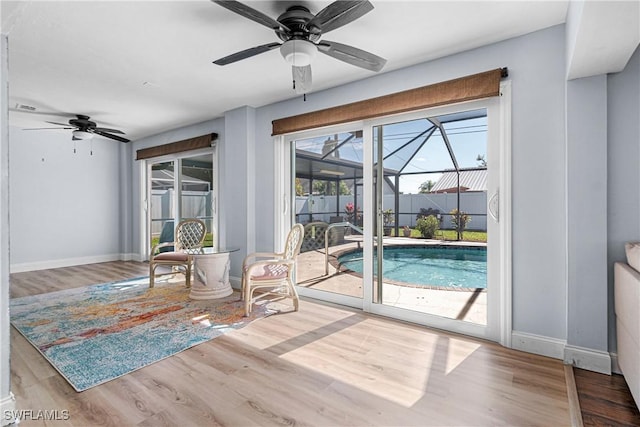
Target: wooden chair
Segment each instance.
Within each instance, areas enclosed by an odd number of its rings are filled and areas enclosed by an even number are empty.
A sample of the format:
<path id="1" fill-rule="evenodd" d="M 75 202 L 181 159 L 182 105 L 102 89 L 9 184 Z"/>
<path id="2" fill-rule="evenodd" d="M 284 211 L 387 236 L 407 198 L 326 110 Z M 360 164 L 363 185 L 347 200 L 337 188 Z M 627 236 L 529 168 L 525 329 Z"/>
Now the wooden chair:
<path id="1" fill-rule="evenodd" d="M 296 259 L 300 251 L 304 235 L 304 227 L 300 224 L 295 224 L 288 234 L 283 253 L 258 252 L 247 255 L 243 261 L 242 272 L 242 298 L 245 303 L 245 316 L 251 312 L 253 303 L 267 296 L 280 296 L 284 298 L 292 298 L 294 310 L 298 311 L 299 299 L 295 286 L 295 273 Z M 256 290 L 262 290 L 258 295 L 254 296 Z"/>
<path id="2" fill-rule="evenodd" d="M 174 234 L 174 242 L 169 242 L 159 243 L 152 248 L 149 264 L 150 272 L 150 279 L 149 288 L 154 287 L 155 277 L 170 274 L 175 274 L 176 270 L 186 275 L 186 288 L 191 287 L 191 276 L 193 265 L 193 259 L 192 254 L 199 252 L 201 250 L 206 234 L 206 227 L 203 221 L 196 219 L 185 219 L 177 224 Z M 165 266 L 172 267 L 172 272 L 156 275 L 155 271 L 158 266 Z M 162 248 L 170 246 L 174 247 L 172 251 L 164 252 L 158 252 Z"/>

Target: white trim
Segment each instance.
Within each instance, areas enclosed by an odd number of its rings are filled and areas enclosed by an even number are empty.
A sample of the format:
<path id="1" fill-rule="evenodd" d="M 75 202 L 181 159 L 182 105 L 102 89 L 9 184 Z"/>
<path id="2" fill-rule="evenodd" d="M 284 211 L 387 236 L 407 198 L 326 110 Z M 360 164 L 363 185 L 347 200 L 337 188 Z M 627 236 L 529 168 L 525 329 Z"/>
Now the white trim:
<path id="1" fill-rule="evenodd" d="M 365 232 L 363 236 L 363 265 L 362 286 L 363 292 L 362 309 L 366 312 L 372 312 L 375 305 L 374 300 L 376 293 L 374 290 L 374 279 L 373 268 L 374 264 L 373 259 L 374 250 L 373 225 L 373 219 L 375 214 L 373 193 L 374 189 L 373 183 L 373 179 L 363 179 L 363 204 L 362 213 L 363 229 Z M 368 143 L 368 141 L 373 141 L 373 125 L 362 123 L 361 128 L 363 132 L 363 175 L 365 176 L 374 170 L 373 157 L 373 143 Z"/>
<path id="2" fill-rule="evenodd" d="M 11 352 L 9 307 L 10 289 L 10 213 L 9 181 L 10 177 L 9 164 L 8 87 L 8 38 L 6 34 L 0 33 L 0 396 L 7 396 L 11 397 L 11 380 L 10 357 Z M 2 409 L 6 404 L 6 397 L 2 401 Z"/>
<path id="3" fill-rule="evenodd" d="M 610 353 L 576 346 L 567 345 L 566 344 L 564 352 L 564 363 L 579 368 L 610 375 L 612 366 Z"/>
<path id="4" fill-rule="evenodd" d="M 371 308 L 370 313 L 387 317 L 402 321 L 418 324 L 430 328 L 439 329 L 474 337 L 493 341 L 493 337 L 488 336 L 488 329 L 483 325 L 466 322 L 455 319 L 448 318 L 408 309 L 401 309 L 385 304 L 371 304 Z"/>
<path id="5" fill-rule="evenodd" d="M 43 261 L 12 264 L 10 267 L 10 273 L 16 273 L 40 270 L 67 267 L 81 265 L 98 263 L 116 261 L 122 260 L 125 255 L 117 253 L 119 254 L 112 254 L 92 256 Z"/>
<path id="6" fill-rule="evenodd" d="M 363 129 L 363 141 L 372 141 L 372 128 L 401 120 L 410 120 L 433 115 L 445 114 L 466 109 L 485 108 L 491 117 L 493 130 L 492 140 L 497 142 L 494 156 L 499 159 L 499 176 L 493 179 L 495 190 L 500 192 L 500 205 L 498 230 L 499 261 L 494 269 L 499 277 L 499 282 L 492 293 L 493 297 L 491 305 L 494 311 L 486 327 L 448 319 L 443 320 L 436 316 L 427 316 L 423 313 L 414 314 L 388 307 L 383 307 L 373 303 L 373 288 L 368 284 L 373 282 L 372 262 L 373 244 L 372 229 L 374 208 L 372 198 L 373 185 L 371 180 L 364 180 L 363 195 L 363 218 L 365 233 L 363 245 L 364 268 L 363 281 L 364 298 L 351 301 L 343 296 L 315 290 L 302 290 L 301 295 L 329 300 L 335 303 L 358 307 L 354 301 L 360 301 L 362 311 L 385 315 L 421 324 L 429 322 L 429 326 L 447 329 L 495 341 L 506 347 L 511 347 L 512 325 L 512 280 L 511 179 L 511 81 L 505 81 L 500 84 L 501 93 L 500 97 L 470 101 L 452 105 L 442 106 L 390 116 L 379 117 L 360 122 L 353 122 L 324 128 L 302 131 L 275 138 L 275 156 L 276 185 L 274 202 L 276 223 L 274 238 L 277 244 L 288 227 L 280 222 L 281 218 L 293 217 L 289 211 L 286 216 L 281 212 L 282 197 L 290 197 L 291 190 L 290 185 L 292 171 L 290 150 L 292 141 L 325 135 L 329 132 L 334 133 L 359 129 Z M 373 169 L 372 158 L 372 144 L 365 142 L 363 152 L 363 165 L 365 176 L 370 174 Z M 560 351 L 558 358 L 562 358 Z M 288 175 L 282 174 L 287 171 Z"/>
<path id="7" fill-rule="evenodd" d="M 233 276 L 228 277 L 232 287 L 232 288 L 240 290 L 241 288 L 241 277 Z"/>
<path id="8" fill-rule="evenodd" d="M 280 251 L 284 243 L 283 239 L 294 222 L 294 212 L 295 206 L 291 206 L 292 202 L 291 191 L 290 187 L 291 177 L 290 141 L 283 136 L 274 136 L 274 177 L 274 233 L 273 237 L 274 245 L 274 251 Z M 256 251 L 255 249 L 247 250 L 248 253 Z"/>
<path id="9" fill-rule="evenodd" d="M 120 256 L 119 260 L 122 261 L 131 261 L 142 262 L 144 261 L 141 255 L 137 253 L 121 253 Z"/>
<path id="10" fill-rule="evenodd" d="M 174 190 L 177 195 L 173 199 L 174 222 L 182 218 L 181 190 L 182 186 L 182 162 L 186 159 L 202 156 L 211 156 L 213 174 L 211 191 L 212 191 L 211 205 L 212 211 L 212 229 L 214 245 L 224 245 L 225 241 L 220 241 L 222 236 L 218 233 L 219 228 L 219 200 L 220 196 L 219 179 L 220 170 L 218 150 L 216 142 L 212 142 L 210 147 L 145 159 L 140 162 L 140 187 L 141 201 L 140 228 L 139 232 L 140 238 L 140 258 L 146 262 L 150 257 L 151 226 L 152 176 L 152 165 L 160 163 L 173 163 L 175 171 L 180 171 L 180 173 L 174 173 Z"/>
<path id="11" fill-rule="evenodd" d="M 500 344 L 511 349 L 512 343 L 512 262 L 512 188 L 511 117 L 512 106 L 511 89 L 511 80 L 506 80 L 500 84 L 500 175 L 500 196 L 499 207 L 500 229 L 500 282 L 499 291 L 501 298 L 501 302 L 499 306 L 499 326 Z"/>
<path id="12" fill-rule="evenodd" d="M 617 374 L 623 375 L 620 367 L 618 361 L 618 356 L 617 352 L 612 352 L 611 354 L 610 352 L 611 362 L 611 372 Z"/>
<path id="13" fill-rule="evenodd" d="M 299 296 L 322 301 L 362 310 L 362 299 L 357 297 L 345 295 L 342 294 L 324 291 L 320 291 L 303 287 L 298 287 L 297 290 Z"/>
<path id="14" fill-rule="evenodd" d="M 0 414 L 1 420 L 0 425 L 5 426 L 13 424 L 17 424 L 19 420 L 15 419 L 7 419 L 6 414 L 16 414 L 15 398 L 13 394 L 9 391 L 9 395 L 4 397 L 0 399 Z"/>
<path id="15" fill-rule="evenodd" d="M 138 167 L 141 202 L 139 220 L 139 238 L 140 258 L 143 260 L 149 260 L 149 253 L 151 249 L 149 243 L 151 240 L 149 234 L 150 229 L 149 225 L 150 221 L 149 203 L 150 191 L 148 188 L 147 177 L 150 173 L 150 163 L 144 161 L 138 162 Z"/>
<path id="16" fill-rule="evenodd" d="M 511 348 L 518 350 L 562 360 L 563 360 L 565 351 L 566 341 L 538 335 L 521 332 L 512 332 L 511 337 Z"/>

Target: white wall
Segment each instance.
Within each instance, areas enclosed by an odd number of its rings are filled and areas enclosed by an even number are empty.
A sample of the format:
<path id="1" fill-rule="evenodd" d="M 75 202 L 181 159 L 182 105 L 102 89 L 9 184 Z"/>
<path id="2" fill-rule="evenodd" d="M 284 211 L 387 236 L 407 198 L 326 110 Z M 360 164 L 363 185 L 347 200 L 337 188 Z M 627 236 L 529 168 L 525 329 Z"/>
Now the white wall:
<path id="1" fill-rule="evenodd" d="M 7 62 L 8 58 L 7 43 L 7 35 L 0 33 L 0 417 L 0 425 L 8 425 L 11 421 L 10 417 L 5 417 L 6 413 L 15 410 L 15 400 L 11 392 L 10 369 L 10 342 L 9 291 L 9 186 L 9 161 L 8 157 L 9 149 L 8 116 L 8 73 Z"/>
<path id="2" fill-rule="evenodd" d="M 221 169 L 221 175 L 220 184 L 226 189 L 220 197 L 220 234 L 225 233 L 225 240 L 221 246 L 240 249 L 230 254 L 231 266 L 230 275 L 236 278 L 240 278 L 242 262 L 246 254 L 254 251 L 255 233 L 256 227 L 265 228 L 273 230 L 271 223 L 264 222 L 262 212 L 267 209 L 261 209 L 257 213 L 254 198 L 256 176 L 249 172 L 254 170 L 255 146 L 255 109 L 248 107 L 242 107 L 229 112 L 225 116 L 225 137 L 223 143 L 223 150 L 220 157 Z M 259 177 L 260 180 L 273 180 L 273 175 Z"/>
<path id="3" fill-rule="evenodd" d="M 615 323 L 613 304 L 613 262 L 625 261 L 624 243 L 628 241 L 640 241 L 640 68 L 640 49 L 638 47 L 623 72 L 609 75 L 607 81 L 608 92 L 607 163 L 607 197 L 608 281 L 609 347 L 613 352 L 616 348 Z"/>
<path id="4" fill-rule="evenodd" d="M 567 83 L 567 197 L 568 267 L 567 348 L 565 352 L 565 361 L 579 367 L 610 374 L 611 363 L 607 355 L 603 354 L 597 363 L 582 361 L 580 355 L 583 348 L 604 352 L 608 351 L 607 324 L 607 181 L 607 80 L 605 75 L 572 80 Z"/>
<path id="5" fill-rule="evenodd" d="M 132 164 L 133 160 L 132 153 L 132 149 L 133 143 L 119 144 L 118 180 L 119 202 L 119 223 L 120 245 L 121 259 L 126 260 L 136 259 L 137 255 L 134 253 L 133 246 L 134 237 L 133 232 L 133 218 L 131 214 L 133 206 L 135 202 L 132 198 L 132 193 L 130 188 L 132 183 Z"/>
<path id="6" fill-rule="evenodd" d="M 121 251 L 121 201 L 120 186 L 121 174 L 119 152 L 121 143 L 100 138 L 89 141 L 76 141 L 77 153 L 72 152 L 74 147 L 69 130 L 28 131 L 10 126 L 10 152 L 9 161 L 12 166 L 10 180 L 11 251 L 10 256 L 12 271 L 21 271 L 119 259 Z M 93 155 L 89 154 L 92 146 Z"/>

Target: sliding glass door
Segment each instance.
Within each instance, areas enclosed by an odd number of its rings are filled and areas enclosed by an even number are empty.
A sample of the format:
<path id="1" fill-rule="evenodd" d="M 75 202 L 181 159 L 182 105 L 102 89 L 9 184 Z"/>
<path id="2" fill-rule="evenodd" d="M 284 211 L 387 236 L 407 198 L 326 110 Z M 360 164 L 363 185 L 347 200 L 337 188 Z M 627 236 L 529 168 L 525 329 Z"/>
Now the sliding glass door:
<path id="1" fill-rule="evenodd" d="M 292 209 L 291 221 L 305 224 L 305 241 L 298 265 L 297 280 L 300 294 L 356 307 L 374 313 L 494 340 L 500 341 L 500 319 L 505 317 L 502 258 L 501 233 L 498 224 L 498 190 L 501 177 L 500 118 L 499 99 L 490 99 L 383 118 L 333 128 L 290 135 L 286 141 L 290 150 Z"/>
<path id="2" fill-rule="evenodd" d="M 358 127 L 334 128 L 331 133 L 306 132 L 304 138 L 291 140 L 291 161 L 294 166 L 292 175 L 293 213 L 292 221 L 303 224 L 305 228 L 305 234 L 297 269 L 297 284 L 301 294 L 357 307 L 362 307 L 363 289 L 362 270 L 343 268 L 341 264 L 345 258 L 362 257 L 363 225 L 364 218 L 362 186 L 363 174 L 363 133 Z"/>
<path id="3" fill-rule="evenodd" d="M 485 336 L 488 315 L 487 298 L 493 287 L 487 286 L 487 252 L 498 248 L 488 248 L 487 207 L 487 178 L 489 174 L 487 152 L 487 109 L 452 111 L 440 110 L 401 118 L 372 127 L 373 203 L 376 213 L 373 240 L 373 300 L 378 306 L 371 309 L 408 320 L 421 319 L 435 325 L 445 325 L 450 329 Z"/>
<path id="4" fill-rule="evenodd" d="M 183 219 L 190 218 L 198 218 L 205 222 L 207 229 L 207 234 L 205 240 L 205 246 L 214 246 L 216 241 L 217 215 L 216 179 L 215 154 L 208 149 L 208 152 L 167 159 L 149 160 L 147 164 L 147 203 L 148 241 L 149 249 L 159 242 L 173 241 L 173 234 L 176 224 Z"/>

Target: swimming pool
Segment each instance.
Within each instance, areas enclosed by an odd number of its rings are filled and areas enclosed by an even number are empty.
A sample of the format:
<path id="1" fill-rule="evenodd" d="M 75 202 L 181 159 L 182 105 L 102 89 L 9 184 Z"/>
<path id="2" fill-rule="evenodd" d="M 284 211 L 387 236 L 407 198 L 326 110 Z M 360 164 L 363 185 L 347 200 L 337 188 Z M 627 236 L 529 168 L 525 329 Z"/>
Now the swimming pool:
<path id="1" fill-rule="evenodd" d="M 420 286 L 463 290 L 468 289 L 486 288 L 487 275 L 486 256 L 486 247 L 432 246 L 393 246 L 384 248 L 383 273 L 385 280 Z M 342 254 L 337 259 L 341 267 L 361 274 L 363 269 L 363 257 L 362 250 L 356 250 Z M 374 272 L 377 268 L 377 260 L 374 254 Z"/>

